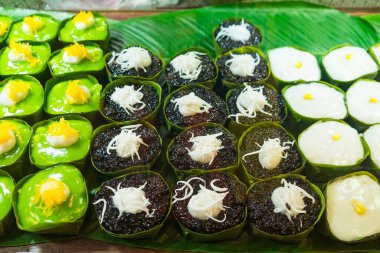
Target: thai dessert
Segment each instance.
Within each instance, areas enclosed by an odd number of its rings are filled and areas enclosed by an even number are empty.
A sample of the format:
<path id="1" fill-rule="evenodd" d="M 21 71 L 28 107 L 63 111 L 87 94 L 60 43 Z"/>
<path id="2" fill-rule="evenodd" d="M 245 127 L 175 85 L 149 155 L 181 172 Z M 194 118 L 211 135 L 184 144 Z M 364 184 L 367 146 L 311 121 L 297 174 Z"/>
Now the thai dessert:
<path id="1" fill-rule="evenodd" d="M 1 227 L 0 236 L 4 236 L 8 234 L 11 231 L 13 224 L 12 199 L 13 192 L 15 185 L 14 181 L 10 175 L 4 171 L 0 170 L 0 225 Z"/>
<path id="2" fill-rule="evenodd" d="M 8 16 L 0 15 L 0 43 L 1 47 L 4 43 L 5 45 L 5 41 L 8 36 L 8 34 L 12 24 L 12 18 Z"/>
<path id="3" fill-rule="evenodd" d="M 376 167 L 380 168 L 380 124 L 376 124 L 374 125 L 369 127 L 363 134 L 364 139 L 369 148 L 370 152 L 370 156 L 371 160 L 375 167 Z"/>
<path id="4" fill-rule="evenodd" d="M 171 206 L 171 194 L 168 186 L 161 176 L 154 172 L 140 172 L 124 175 L 104 182 L 96 193 L 93 203 L 101 228 L 111 235 L 119 237 L 132 238 L 143 238 L 152 237 L 159 231 L 170 212 Z"/>

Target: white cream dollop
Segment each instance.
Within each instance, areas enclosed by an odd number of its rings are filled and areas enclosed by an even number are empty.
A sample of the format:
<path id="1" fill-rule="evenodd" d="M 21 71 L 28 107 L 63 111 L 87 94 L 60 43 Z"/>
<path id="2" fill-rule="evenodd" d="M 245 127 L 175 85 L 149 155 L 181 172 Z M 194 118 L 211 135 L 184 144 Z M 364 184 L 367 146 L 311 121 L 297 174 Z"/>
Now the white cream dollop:
<path id="1" fill-rule="evenodd" d="M 201 74 L 202 66 L 202 62 L 200 57 L 198 56 L 202 55 L 206 55 L 203 53 L 195 51 L 190 51 L 176 57 L 172 60 L 171 59 L 170 63 L 174 69 L 174 71 L 179 73 L 180 78 L 185 79 L 189 79 L 187 80 L 192 81 L 198 79 L 200 72 Z"/>
<path id="2" fill-rule="evenodd" d="M 137 71 L 142 68 L 144 72 L 148 71 L 145 69 L 150 66 L 152 64 L 152 60 L 148 50 L 145 49 L 140 47 L 134 46 L 123 50 L 119 53 L 112 52 L 112 55 L 108 63 L 109 64 L 115 62 L 120 65 L 120 66 L 123 71 L 127 71 L 131 69 L 135 69 Z"/>
<path id="3" fill-rule="evenodd" d="M 314 204 L 316 199 L 308 193 L 303 189 L 299 187 L 295 184 L 286 181 L 286 179 L 281 179 L 281 183 L 283 186 L 277 188 L 272 192 L 271 199 L 274 206 L 274 213 L 280 213 L 286 215 L 289 221 L 293 221 L 291 219 L 302 213 L 307 213 L 304 209 L 306 206 L 304 199 L 305 197 L 311 199 Z M 301 225 L 302 228 L 302 222 Z"/>
<path id="4" fill-rule="evenodd" d="M 332 234 L 338 239 L 346 242 L 350 242 L 362 239 L 380 232 L 380 187 L 376 181 L 367 175 L 363 174 L 361 175 L 352 175 L 348 177 L 340 179 L 328 184 L 326 188 L 326 213 L 328 224 Z"/>
<path id="5" fill-rule="evenodd" d="M 300 80 L 309 82 L 310 81 L 319 81 L 321 78 L 321 71 L 318 64 L 316 57 L 310 53 L 291 47 L 282 47 L 274 49 L 268 51 L 268 56 L 271 67 L 272 72 L 274 76 L 283 81 L 290 82 L 298 81 Z"/>
<path id="6" fill-rule="evenodd" d="M 223 148 L 221 139 L 220 140 L 216 138 L 223 135 L 222 131 L 220 133 L 210 135 L 200 136 L 196 136 L 195 138 L 193 132 L 192 134 L 191 132 L 192 136 L 189 140 L 189 142 L 193 143 L 191 149 L 186 148 L 191 159 L 195 161 L 203 164 L 207 164 L 211 165 L 213 161 L 217 155 L 219 150 Z"/>
<path id="7" fill-rule="evenodd" d="M 270 139 L 265 140 L 263 144 L 261 146 L 257 143 L 255 144 L 261 148 L 259 150 L 248 153 L 244 155 L 243 155 L 242 159 L 245 160 L 246 157 L 251 155 L 258 154 L 259 154 L 259 161 L 261 165 L 264 169 L 271 170 L 276 168 L 281 162 L 283 158 L 287 158 L 287 154 L 285 151 L 291 147 L 286 145 L 289 144 L 293 146 L 294 142 L 285 142 L 281 144 L 281 142 L 279 138 L 272 139 L 268 138 Z"/>
<path id="8" fill-rule="evenodd" d="M 250 25 L 249 24 L 244 22 L 244 19 L 242 19 L 240 24 L 233 24 L 229 26 L 225 27 L 221 26 L 219 31 L 216 37 L 217 42 L 218 41 L 225 37 L 226 37 L 234 41 L 239 41 L 244 44 L 248 41 L 251 36 L 251 34 L 249 30 Z"/>
<path id="9" fill-rule="evenodd" d="M 299 146 L 305 156 L 311 163 L 327 165 L 355 165 L 364 155 L 364 149 L 359 135 L 356 129 L 353 128 L 346 124 L 336 121 L 321 121 L 315 123 L 308 128 L 299 136 L 298 141 Z"/>
<path id="10" fill-rule="evenodd" d="M 253 86 L 245 84 L 245 88 L 241 92 L 237 98 L 236 103 L 239 113 L 229 115 L 229 117 L 236 117 L 236 122 L 240 123 L 239 118 L 240 116 L 251 118 L 255 118 L 257 115 L 257 111 L 268 115 L 272 115 L 264 110 L 265 106 L 272 108 L 272 105 L 267 101 L 267 97 L 263 93 L 264 86 L 254 88 Z"/>
<path id="11" fill-rule="evenodd" d="M 255 53 L 255 58 L 250 54 L 235 54 L 231 53 L 231 59 L 227 60 L 225 64 L 229 68 L 232 73 L 233 74 L 242 77 L 253 76 L 256 66 L 260 64 L 261 60 L 259 54 Z"/>
<path id="12" fill-rule="evenodd" d="M 368 53 L 363 48 L 351 46 L 346 46 L 339 48 L 332 51 L 322 58 L 322 62 L 325 69 L 329 76 L 333 79 L 338 81 L 347 82 L 355 80 L 365 75 L 373 73 L 378 71 L 378 66 Z"/>
<path id="13" fill-rule="evenodd" d="M 370 151 L 371 159 L 379 168 L 380 166 L 380 124 L 376 124 L 378 125 L 374 125 L 367 129 L 364 133 L 364 138 L 365 142 L 368 144 Z"/>
<path id="14" fill-rule="evenodd" d="M 111 100 L 123 108 L 128 115 L 134 114 L 135 112 L 145 108 L 146 104 L 142 101 L 144 94 L 140 91 L 143 87 L 142 85 L 139 89 L 135 90 L 133 85 L 126 85 L 122 87 L 116 87 L 110 98 Z M 134 107 L 139 104 L 142 104 L 138 107 Z"/>
<path id="15" fill-rule="evenodd" d="M 189 93 L 189 94 L 173 100 L 170 101 L 175 104 L 175 109 L 176 111 L 177 107 L 182 116 L 186 117 L 188 116 L 192 116 L 199 113 L 203 113 L 206 112 L 207 114 L 212 107 L 212 105 L 211 105 L 202 99 L 200 97 L 196 96 L 194 92 Z"/>
<path id="16" fill-rule="evenodd" d="M 107 152 L 109 155 L 111 150 L 115 150 L 118 156 L 123 158 L 127 158 L 131 157 L 133 162 L 135 154 L 140 161 L 139 149 L 141 145 L 149 146 L 144 143 L 140 135 L 137 135 L 134 131 L 138 129 L 142 125 L 140 124 L 135 125 L 125 126 L 121 127 L 121 132 L 110 141 L 107 147 Z"/>
<path id="17" fill-rule="evenodd" d="M 347 100 L 347 105 L 349 113 L 358 120 L 366 124 L 371 124 L 380 123 L 380 83 L 373 80 L 369 80 L 363 79 L 356 82 L 348 89 L 346 94 Z"/>
<path id="18" fill-rule="evenodd" d="M 294 111 L 303 116 L 316 119 L 344 119 L 347 114 L 347 109 L 345 103 L 345 99 L 344 94 L 333 88 L 325 84 L 317 82 L 307 84 L 303 83 L 290 86 L 284 93 L 284 97 L 287 102 Z"/>

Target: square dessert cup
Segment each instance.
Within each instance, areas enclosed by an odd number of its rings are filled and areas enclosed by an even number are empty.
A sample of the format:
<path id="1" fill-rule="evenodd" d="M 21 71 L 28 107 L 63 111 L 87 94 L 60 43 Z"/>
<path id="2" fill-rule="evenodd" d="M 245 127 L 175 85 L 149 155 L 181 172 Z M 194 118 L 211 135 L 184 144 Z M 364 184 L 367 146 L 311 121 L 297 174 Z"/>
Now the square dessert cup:
<path id="1" fill-rule="evenodd" d="M 33 135 L 30 142 L 29 151 L 29 158 L 32 165 L 42 170 L 61 163 L 65 163 L 72 164 L 82 170 L 87 168 L 90 146 L 92 130 L 92 125 L 87 119 L 81 116 L 69 114 L 71 115 L 59 116 L 39 122 L 33 125 Z M 68 122 L 72 128 L 74 128 L 79 134 L 79 138 L 77 142 L 67 147 L 56 148 L 50 145 L 46 138 L 49 128 L 52 123 L 59 122 L 61 118 Z"/>
<path id="2" fill-rule="evenodd" d="M 85 74 L 76 74 L 68 77 L 64 76 L 55 77 L 48 80 L 45 85 L 45 102 L 44 110 L 47 116 L 50 117 L 62 116 L 66 115 L 71 114 L 79 115 L 86 118 L 94 125 L 101 123 L 99 120 L 100 113 L 99 112 L 100 95 L 101 95 L 102 86 L 95 77 Z M 70 104 L 66 99 L 66 91 L 68 84 L 71 80 L 78 80 L 80 81 L 78 85 L 82 85 L 86 87 L 89 91 L 91 95 L 90 100 L 85 103 L 81 104 Z"/>

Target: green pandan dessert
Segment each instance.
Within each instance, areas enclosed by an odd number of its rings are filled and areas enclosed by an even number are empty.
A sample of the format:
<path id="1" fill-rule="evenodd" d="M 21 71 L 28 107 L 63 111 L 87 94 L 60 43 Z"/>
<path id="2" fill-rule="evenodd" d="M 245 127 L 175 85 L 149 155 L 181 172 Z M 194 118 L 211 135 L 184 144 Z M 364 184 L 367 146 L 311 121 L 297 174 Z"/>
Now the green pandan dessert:
<path id="1" fill-rule="evenodd" d="M 21 75 L 19 76 L 13 76 L 4 80 L 0 84 L 0 118 L 10 117 L 14 117 L 21 118 L 27 121 L 31 124 L 41 120 L 42 116 L 42 110 L 44 102 L 44 90 L 42 86 L 38 80 L 33 77 L 26 75 Z"/>
<path id="2" fill-rule="evenodd" d="M 11 41 L 8 47 L 3 48 L 0 52 L 0 75 L 5 76 L 25 74 L 32 75 L 34 76 L 43 73 L 47 66 L 46 63 L 50 56 L 51 50 L 49 44 L 45 43 L 32 42 L 28 43 L 19 43 Z"/>
<path id="3" fill-rule="evenodd" d="M 56 19 L 49 15 L 43 14 L 36 14 L 29 16 L 25 16 L 23 19 L 16 22 L 12 25 L 8 38 L 8 42 L 13 41 L 19 42 L 22 41 L 50 42 L 56 38 L 58 31 L 59 27 L 59 23 Z"/>
<path id="4" fill-rule="evenodd" d="M 33 127 L 34 132 L 29 150 L 30 161 L 39 168 L 44 169 L 50 166 L 62 163 L 71 163 L 82 168 L 86 163 L 86 158 L 89 152 L 92 129 L 91 123 L 86 119 L 80 116 L 69 116 L 62 117 L 57 117 L 37 123 Z"/>
<path id="5" fill-rule="evenodd" d="M 59 33 L 59 40 L 64 43 L 69 43 L 87 41 L 92 41 L 97 43 L 103 47 L 101 48 L 106 48 L 109 41 L 109 33 L 108 26 L 106 18 L 102 15 L 95 12 L 91 12 L 81 11 L 73 17 L 62 22 L 61 29 Z"/>
<path id="6" fill-rule="evenodd" d="M 5 236 L 8 232 L 8 231 L 12 229 L 12 224 L 14 219 L 13 216 L 13 212 L 11 212 L 12 208 L 12 196 L 14 188 L 15 187 L 14 182 L 12 178 L 9 174 L 4 171 L 0 170 L 0 236 Z"/>
<path id="7" fill-rule="evenodd" d="M 46 103 L 45 106 L 45 112 L 51 116 L 54 116 L 68 114 L 80 114 L 91 119 L 97 115 L 99 107 L 100 95 L 102 88 L 97 79 L 90 75 L 79 75 L 68 78 L 69 77 L 58 77 L 51 79 L 46 83 L 45 88 Z"/>
<path id="8" fill-rule="evenodd" d="M 12 18 L 8 16 L 6 16 L 0 15 L 0 45 L 2 45 L 4 44 L 9 32 L 10 28 L 12 24 Z"/>
<path id="9" fill-rule="evenodd" d="M 56 166 L 26 177 L 19 181 L 16 186 L 13 197 L 13 206 L 15 213 L 18 228 L 22 230 L 44 234 L 77 234 L 81 226 L 88 204 L 88 195 L 85 181 L 80 171 L 72 165 L 61 164 Z"/>

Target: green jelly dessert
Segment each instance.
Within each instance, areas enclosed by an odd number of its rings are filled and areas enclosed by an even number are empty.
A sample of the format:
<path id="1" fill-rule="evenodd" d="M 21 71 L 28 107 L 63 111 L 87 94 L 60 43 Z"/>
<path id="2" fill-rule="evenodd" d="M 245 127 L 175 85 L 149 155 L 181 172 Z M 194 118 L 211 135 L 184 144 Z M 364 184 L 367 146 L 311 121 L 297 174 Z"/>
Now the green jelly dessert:
<path id="1" fill-rule="evenodd" d="M 7 40 L 8 42 L 13 41 L 17 42 L 24 41 L 49 42 L 55 39 L 57 35 L 58 31 L 59 25 L 58 21 L 50 15 L 42 14 L 35 14 L 30 16 L 26 16 L 21 20 L 18 21 L 13 24 L 10 30 L 9 35 Z"/>
<path id="2" fill-rule="evenodd" d="M 5 76 L 23 74 L 35 75 L 40 74 L 45 70 L 47 66 L 46 63 L 50 56 L 51 50 L 49 44 L 45 43 L 31 42 L 19 43 L 11 41 L 8 47 L 3 48 L 0 52 L 0 75 Z"/>
<path id="3" fill-rule="evenodd" d="M 45 112 L 51 116 L 54 116 L 68 114 L 81 114 L 86 117 L 93 114 L 97 114 L 99 107 L 100 96 L 102 88 L 97 79 L 90 75 L 78 75 L 69 78 L 65 77 L 58 77 L 51 79 L 46 83 L 45 88 L 46 103 L 45 106 Z"/>
<path id="4" fill-rule="evenodd" d="M 109 33 L 108 26 L 106 18 L 102 15 L 95 12 L 91 12 L 81 11 L 73 17 L 69 19 L 63 21 L 59 35 L 59 40 L 64 43 L 69 43 L 87 41 L 91 41 L 99 43 L 103 48 L 106 48 L 109 40 Z"/>
<path id="5" fill-rule="evenodd" d="M 75 43 L 53 53 L 51 57 L 48 62 L 51 74 L 54 76 L 58 76 L 67 74 L 80 73 L 98 72 L 104 70 L 103 51 L 97 44 L 93 43 L 89 43 L 83 44 Z"/>
<path id="6" fill-rule="evenodd" d="M 13 76 L 6 79 L 0 82 L 0 118 L 11 117 L 16 117 L 24 119 L 30 123 L 38 122 L 41 119 L 42 115 L 41 115 L 44 102 L 44 90 L 42 86 L 39 81 L 35 78 L 31 76 L 25 75 L 21 75 L 19 76 Z"/>
<path id="7" fill-rule="evenodd" d="M 61 164 L 28 176 L 19 181 L 16 186 L 12 201 L 18 227 L 22 230 L 44 234 L 76 234 L 78 233 L 88 206 L 88 195 L 85 180 L 81 173 L 76 167 L 69 165 Z"/>
<path id="8" fill-rule="evenodd" d="M 4 119 L 0 121 L 0 168 L 5 171 L 9 173 L 16 178 L 20 178 L 24 175 L 23 166 L 26 159 L 26 151 L 32 134 L 32 130 L 30 126 L 24 121 L 16 119 Z"/>
<path id="9" fill-rule="evenodd" d="M 12 208 L 12 197 L 13 191 L 15 186 L 14 181 L 10 175 L 4 171 L 0 170 L 0 207 L 1 205 L 0 212 L 0 236 L 3 236 L 7 234 L 10 229 L 12 229 L 13 217 L 13 212 L 11 212 Z"/>
<path id="10" fill-rule="evenodd" d="M 86 163 L 86 158 L 89 152 L 92 129 L 91 123 L 86 119 L 80 116 L 69 115 L 64 117 L 57 117 L 37 123 L 33 127 L 34 132 L 31 141 L 29 152 L 31 163 L 41 169 L 61 163 L 71 163 L 82 168 Z"/>
<path id="11" fill-rule="evenodd" d="M 12 18 L 8 16 L 6 16 L 0 15 L 0 45 L 1 45 L 6 42 L 5 41 L 8 35 L 10 28 L 12 24 Z"/>

